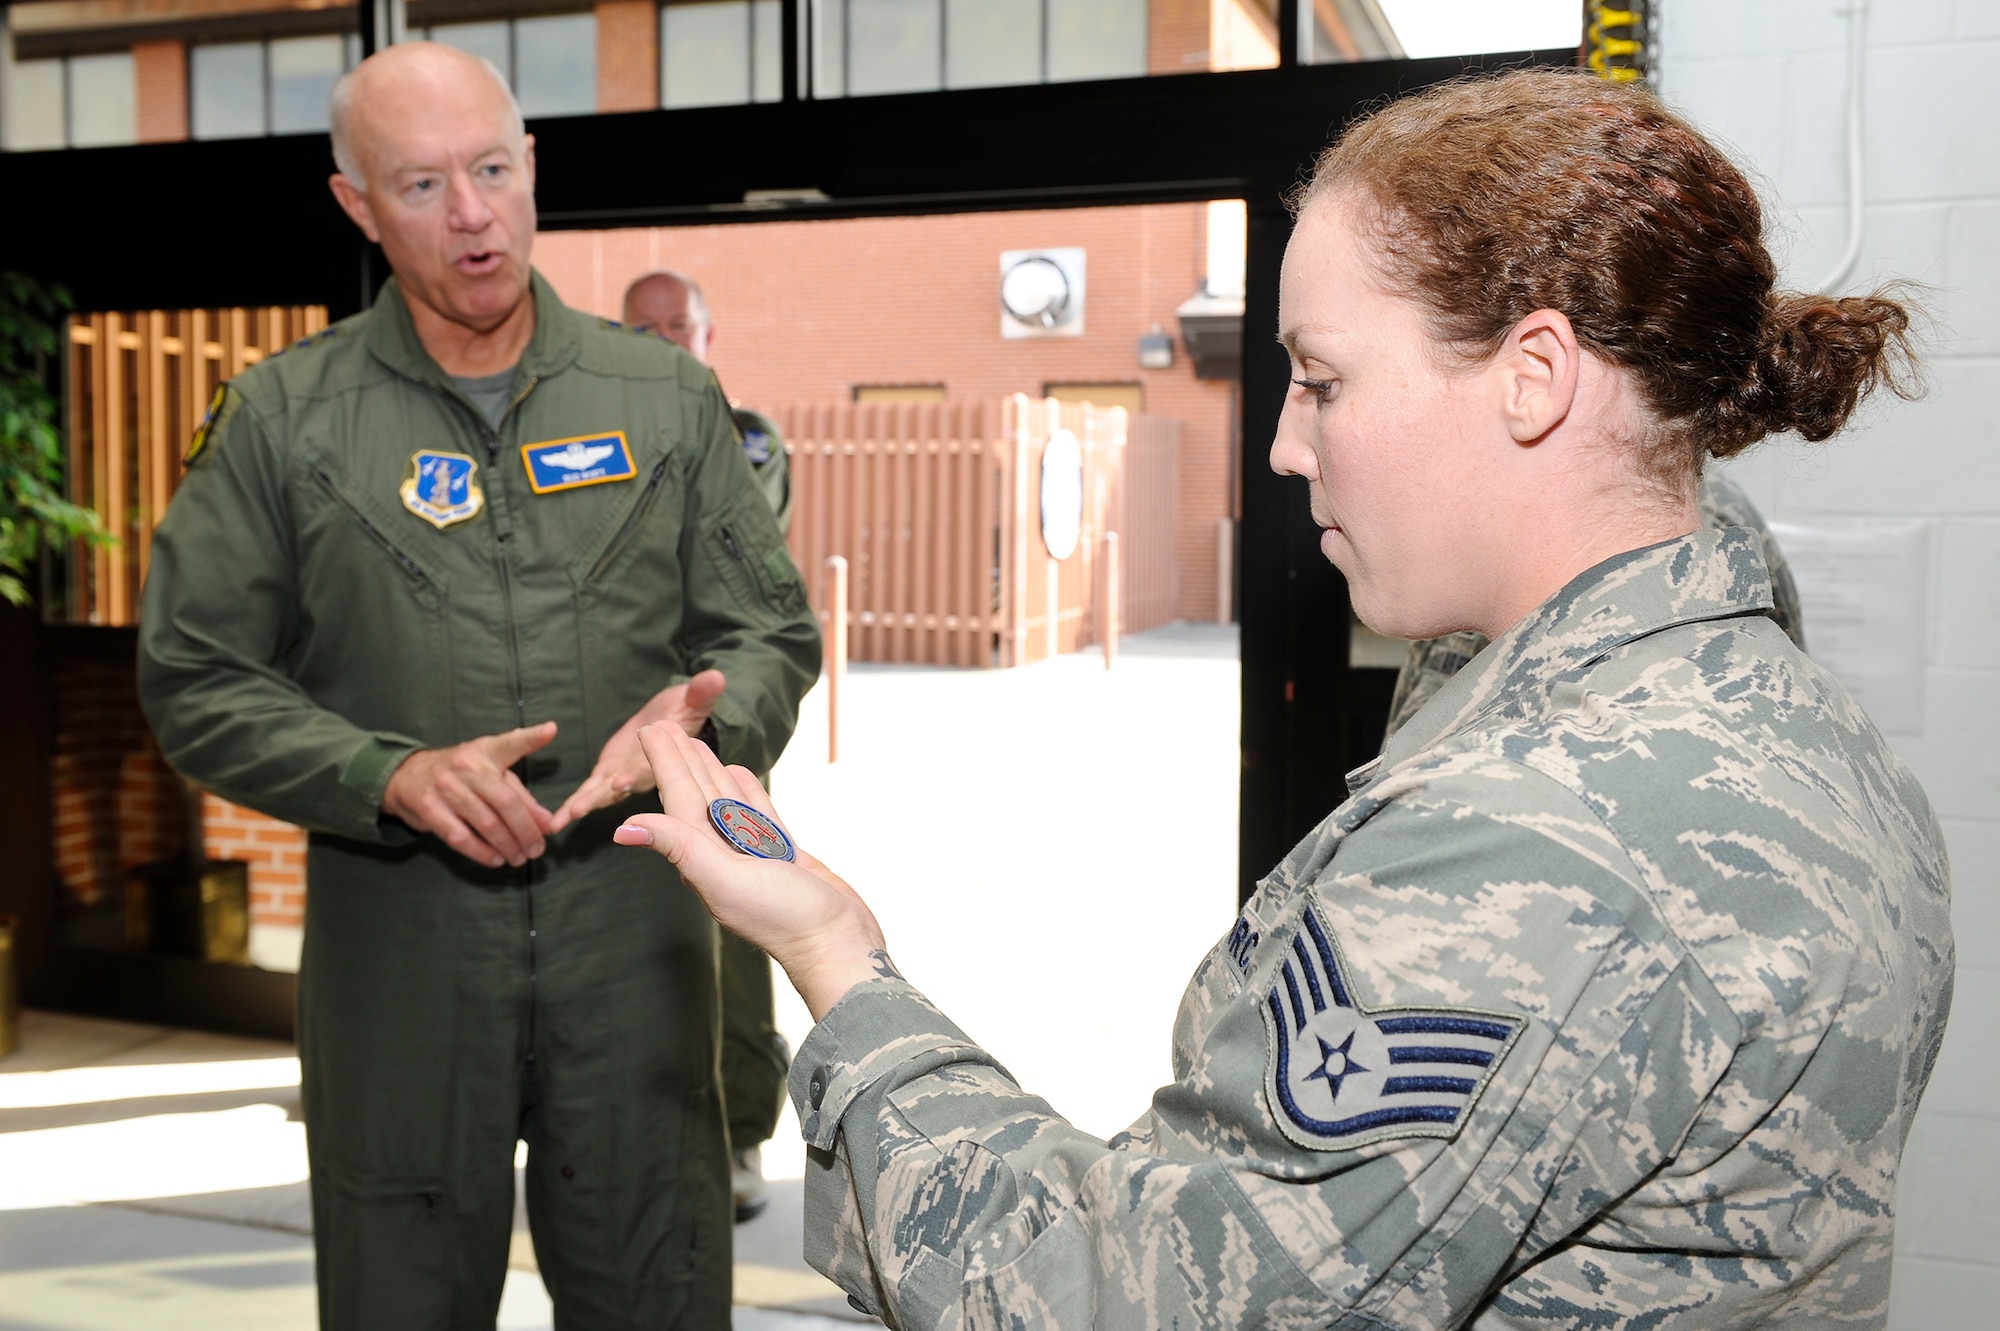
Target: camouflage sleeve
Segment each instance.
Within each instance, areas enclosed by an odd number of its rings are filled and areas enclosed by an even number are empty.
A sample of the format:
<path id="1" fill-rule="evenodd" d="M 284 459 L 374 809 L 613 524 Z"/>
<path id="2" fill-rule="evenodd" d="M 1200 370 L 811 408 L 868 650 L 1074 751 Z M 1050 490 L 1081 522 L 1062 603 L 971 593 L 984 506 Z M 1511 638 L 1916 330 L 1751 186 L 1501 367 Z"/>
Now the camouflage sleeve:
<path id="1" fill-rule="evenodd" d="M 813 1030 L 793 1066 L 793 1091 L 812 1153 L 807 1188 L 808 1259 L 894 1327 L 1321 1327 L 1354 1313 L 1356 1326 L 1458 1326 L 1498 1284 L 1665 1167 L 1724 1071 L 1740 1032 L 1728 1009 L 1654 913 L 1639 872 L 1583 803 L 1545 776 L 1505 765 L 1417 780 L 1359 825 L 1310 880 L 1268 879 L 1258 929 L 1226 938 L 1195 974 L 1176 1034 L 1176 1076 L 1132 1131 L 1105 1143 L 1077 1130 L 1018 1085 L 916 990 L 894 978 L 858 986 Z M 1393 1030 L 1457 1031 L 1458 1035 L 1387 1039 Z M 1284 1066 L 1286 1039 L 1312 1055 Z"/>

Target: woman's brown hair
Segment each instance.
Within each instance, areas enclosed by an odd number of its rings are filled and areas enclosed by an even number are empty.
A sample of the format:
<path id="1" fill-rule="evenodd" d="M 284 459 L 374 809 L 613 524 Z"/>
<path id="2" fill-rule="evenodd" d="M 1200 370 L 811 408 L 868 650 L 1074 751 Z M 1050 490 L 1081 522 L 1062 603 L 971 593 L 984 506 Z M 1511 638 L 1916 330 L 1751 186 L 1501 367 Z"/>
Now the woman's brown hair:
<path id="1" fill-rule="evenodd" d="M 1778 292 L 1756 195 L 1740 170 L 1716 147 L 1646 90 L 1577 73 L 1524 71 L 1457 81 L 1393 103 L 1350 128 L 1321 158 L 1295 203 L 1300 209 L 1328 195 L 1358 195 L 1371 210 L 1371 230 L 1390 286 L 1425 303 L 1438 338 L 1473 359 L 1491 353 L 1519 320 L 1542 307 L 1564 312 L 1587 350 L 1628 372 L 1662 427 L 1643 442 L 1649 471 L 1674 484 L 1699 473 L 1704 456 L 1730 457 L 1768 434 L 1792 430 L 1814 442 L 1836 434 L 1864 395 L 1881 383 L 1907 397 L 1916 383 L 1909 334 L 1912 312 L 1886 288 L 1868 296 L 1840 297 Z"/>

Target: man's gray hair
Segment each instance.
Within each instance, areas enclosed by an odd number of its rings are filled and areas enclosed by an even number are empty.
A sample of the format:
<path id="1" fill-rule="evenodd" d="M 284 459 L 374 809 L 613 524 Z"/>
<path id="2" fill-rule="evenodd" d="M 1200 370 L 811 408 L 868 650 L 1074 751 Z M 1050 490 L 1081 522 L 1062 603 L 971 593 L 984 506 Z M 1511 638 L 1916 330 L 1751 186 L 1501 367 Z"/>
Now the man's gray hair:
<path id="1" fill-rule="evenodd" d="M 702 322 L 707 323 L 711 321 L 710 311 L 703 288 L 693 279 L 678 271 L 669 269 L 659 269 L 645 274 L 633 280 L 626 288 L 625 301 L 629 302 L 632 293 L 645 284 L 656 279 L 668 279 L 678 282 L 688 289 L 691 307 L 697 312 Z"/>
<path id="2" fill-rule="evenodd" d="M 344 72 L 334 83 L 329 95 L 329 116 L 332 153 L 337 170 L 358 189 L 365 191 L 367 186 L 353 140 L 352 105 L 354 81 L 361 67 L 357 66 Z M 498 87 L 508 107 L 512 137 L 518 142 L 525 138 L 525 123 L 517 101 L 504 75 L 485 57 L 472 56 Z"/>

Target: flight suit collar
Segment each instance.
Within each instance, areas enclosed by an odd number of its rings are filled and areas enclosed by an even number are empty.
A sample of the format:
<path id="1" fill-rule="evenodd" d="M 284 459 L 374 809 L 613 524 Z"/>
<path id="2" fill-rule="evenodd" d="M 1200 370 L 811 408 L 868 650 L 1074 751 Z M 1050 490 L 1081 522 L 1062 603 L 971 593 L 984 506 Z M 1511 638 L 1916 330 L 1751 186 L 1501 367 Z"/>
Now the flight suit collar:
<path id="1" fill-rule="evenodd" d="M 457 391 L 451 378 L 435 361 L 419 339 L 397 279 L 391 277 L 381 288 L 368 320 L 363 340 L 371 353 L 392 371 L 450 394 Z M 581 341 L 575 321 L 552 287 L 538 271 L 531 271 L 531 296 L 535 303 L 535 328 L 514 374 L 517 390 L 533 379 L 545 378 L 571 365 L 581 352 Z"/>
<path id="2" fill-rule="evenodd" d="M 1544 690 L 1559 677 L 1585 667 L 1633 641 L 1680 624 L 1768 613 L 1775 602 L 1758 534 L 1744 527 L 1705 528 L 1686 536 L 1617 555 L 1578 575 L 1563 589 L 1482 651 L 1389 740 L 1381 757 L 1349 776 L 1351 789 L 1472 724 L 1504 699 Z"/>

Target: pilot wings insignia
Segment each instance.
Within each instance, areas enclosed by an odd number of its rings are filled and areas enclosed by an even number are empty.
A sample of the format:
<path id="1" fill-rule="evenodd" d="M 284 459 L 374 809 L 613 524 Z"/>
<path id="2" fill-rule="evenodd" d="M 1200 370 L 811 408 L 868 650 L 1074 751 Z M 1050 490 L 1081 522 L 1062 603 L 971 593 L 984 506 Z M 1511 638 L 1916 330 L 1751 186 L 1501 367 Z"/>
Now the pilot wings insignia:
<path id="1" fill-rule="evenodd" d="M 1348 987 L 1338 948 L 1309 905 L 1267 996 L 1265 1015 L 1272 1036 L 1265 1091 L 1278 1126 L 1292 1142 L 1316 1151 L 1346 1149 L 1389 1137 L 1455 1136 L 1490 1077 L 1526 1024 L 1520 1016 L 1461 1008 L 1395 1008 L 1370 1011 L 1359 1006 Z"/>
<path id="2" fill-rule="evenodd" d="M 569 471 L 582 471 L 617 452 L 616 445 L 611 444 L 588 446 L 573 441 L 565 449 L 545 454 L 543 461 Z"/>

